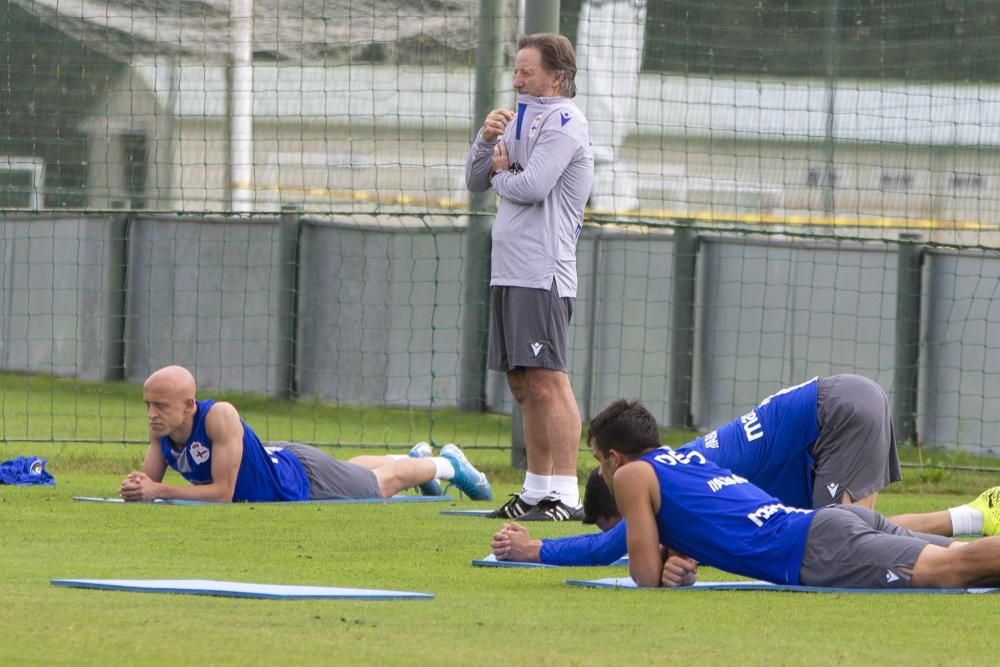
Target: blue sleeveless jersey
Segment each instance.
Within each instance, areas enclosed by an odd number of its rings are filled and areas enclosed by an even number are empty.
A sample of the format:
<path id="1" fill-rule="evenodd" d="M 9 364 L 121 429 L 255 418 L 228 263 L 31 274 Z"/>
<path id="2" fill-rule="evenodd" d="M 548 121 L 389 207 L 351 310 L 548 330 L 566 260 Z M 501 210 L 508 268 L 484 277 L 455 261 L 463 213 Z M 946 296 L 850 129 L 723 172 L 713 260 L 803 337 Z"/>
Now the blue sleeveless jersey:
<path id="1" fill-rule="evenodd" d="M 266 449 L 251 428 L 241 420 L 243 431 L 243 451 L 232 501 L 237 502 L 290 501 L 309 500 L 310 486 L 303 464 L 291 453 L 278 449 Z M 191 435 L 180 451 L 176 453 L 168 436 L 160 437 L 160 447 L 167 464 L 189 482 L 196 485 L 212 483 L 211 456 L 213 444 L 205 431 L 205 419 L 215 401 L 210 399 L 196 402 L 197 406 Z"/>
<path id="2" fill-rule="evenodd" d="M 695 450 L 681 451 L 664 447 L 649 452 L 638 459 L 652 466 L 659 484 L 661 505 L 656 518 L 661 543 L 704 564 L 737 574 L 781 584 L 798 584 L 800 568 L 813 511 L 788 507 L 742 477 L 717 466 Z"/>
<path id="3" fill-rule="evenodd" d="M 697 451 L 717 465 L 745 478 L 787 506 L 807 508 L 812 507 L 813 465 L 812 446 L 819 437 L 817 410 L 818 377 L 804 383 L 784 389 L 761 401 L 758 407 L 741 417 L 681 447 L 677 451 Z M 627 547 L 624 523 L 620 523 L 609 532 L 543 540 L 540 556 L 541 563 L 557 565 L 606 565 L 625 555 Z"/>
<path id="4" fill-rule="evenodd" d="M 804 383 L 784 389 L 763 400 L 758 407 L 739 418 L 687 444 L 683 449 L 693 449 L 699 451 L 718 466 L 731 470 L 791 506 L 808 508 L 812 506 L 812 471 L 814 463 L 812 446 L 820 435 L 817 415 L 818 377 Z"/>

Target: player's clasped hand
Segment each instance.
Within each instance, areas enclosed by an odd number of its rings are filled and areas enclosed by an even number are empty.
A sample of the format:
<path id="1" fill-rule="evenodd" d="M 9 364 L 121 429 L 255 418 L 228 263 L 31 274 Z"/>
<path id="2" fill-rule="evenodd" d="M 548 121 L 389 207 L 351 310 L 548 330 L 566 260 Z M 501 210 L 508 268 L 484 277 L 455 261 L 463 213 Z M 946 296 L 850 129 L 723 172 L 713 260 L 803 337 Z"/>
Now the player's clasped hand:
<path id="1" fill-rule="evenodd" d="M 131 472 L 123 481 L 120 487 L 119 494 L 122 499 L 128 502 L 133 502 L 150 501 L 156 499 L 155 482 L 142 472 Z"/>
<path id="2" fill-rule="evenodd" d="M 495 141 L 505 130 L 508 123 L 513 119 L 515 115 L 513 111 L 501 108 L 491 111 L 486 117 L 481 132 L 482 141 L 489 142 Z"/>
<path id="3" fill-rule="evenodd" d="M 661 582 L 663 586 L 668 587 L 691 586 L 697 581 L 697 562 L 691 558 L 671 552 L 664 563 Z"/>
<path id="4" fill-rule="evenodd" d="M 495 557 L 499 560 L 507 560 L 510 555 L 511 545 L 510 528 L 510 524 L 504 524 L 502 528 L 493 535 L 491 542 L 491 548 Z"/>

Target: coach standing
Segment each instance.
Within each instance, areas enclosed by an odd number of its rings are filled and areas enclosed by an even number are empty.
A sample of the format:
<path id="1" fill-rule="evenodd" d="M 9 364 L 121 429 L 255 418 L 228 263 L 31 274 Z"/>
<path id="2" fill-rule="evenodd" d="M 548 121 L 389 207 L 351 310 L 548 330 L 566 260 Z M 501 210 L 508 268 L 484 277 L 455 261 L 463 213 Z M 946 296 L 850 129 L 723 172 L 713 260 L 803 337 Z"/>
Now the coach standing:
<path id="1" fill-rule="evenodd" d="M 580 415 L 567 373 L 568 331 L 577 289 L 576 244 L 582 228 L 584 208 L 592 189 L 594 165 L 587 120 L 571 100 L 575 95 L 576 60 L 573 48 L 567 38 L 551 32 L 525 36 L 518 43 L 513 84 L 518 94 L 517 112 L 500 108 L 489 112 L 467 158 L 466 180 L 469 190 L 480 193 L 492 187 L 501 200 L 492 230 L 491 293 L 488 367 L 505 373 L 513 396 L 522 409 L 528 469 L 522 491 L 493 513 L 494 517 L 546 521 L 582 518 L 576 473 L 581 429 Z"/>

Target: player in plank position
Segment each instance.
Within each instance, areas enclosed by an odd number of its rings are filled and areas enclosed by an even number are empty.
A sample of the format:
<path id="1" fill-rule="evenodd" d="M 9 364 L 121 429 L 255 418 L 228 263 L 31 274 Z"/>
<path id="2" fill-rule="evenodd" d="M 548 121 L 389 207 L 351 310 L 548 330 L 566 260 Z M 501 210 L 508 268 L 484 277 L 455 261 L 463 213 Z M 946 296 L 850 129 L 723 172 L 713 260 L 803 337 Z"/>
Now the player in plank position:
<path id="1" fill-rule="evenodd" d="M 300 501 L 305 500 L 386 498 L 414 485 L 440 493 L 437 479 L 449 481 L 474 500 L 492 500 L 492 491 L 486 476 L 474 468 L 459 448 L 451 444 L 442 448 L 440 457 L 432 457 L 429 445 L 420 442 L 407 456 L 360 456 L 343 463 L 319 449 L 299 443 L 278 443 L 267 448 L 230 403 L 196 399 L 196 380 L 186 368 L 168 365 L 150 375 L 143 388 L 151 439 L 141 471 L 133 471 L 122 482 L 119 493 L 125 501 L 149 501 L 157 499 L 179 499 L 218 502 Z M 193 486 L 170 485 L 161 483 L 169 465 Z"/>
<path id="2" fill-rule="evenodd" d="M 832 503 L 857 503 L 873 509 L 878 492 L 901 475 L 886 395 L 874 381 L 857 375 L 838 375 L 815 379 L 783 390 L 763 400 L 756 409 L 722 427 L 682 447 L 677 451 L 698 451 L 708 459 L 759 486 L 788 506 L 817 507 Z M 609 532 L 546 540 L 532 540 L 527 530 L 518 524 L 508 524 L 494 535 L 492 546 L 496 558 L 559 565 L 601 565 L 611 563 L 627 553 L 625 525 L 616 525 L 619 513 L 599 474 L 588 480 L 584 503 L 585 522 L 596 523 Z M 1000 486 L 986 491 L 972 503 L 942 511 L 891 517 L 892 521 L 911 530 L 945 536 L 1000 534 Z"/>
<path id="3" fill-rule="evenodd" d="M 626 525 L 630 575 L 640 587 L 688 585 L 693 582 L 699 562 L 733 573 L 779 584 L 859 588 L 959 588 L 1000 584 L 1000 537 L 986 537 L 966 544 L 945 537 L 912 532 L 895 524 L 877 512 L 857 504 L 832 505 L 813 510 L 790 507 L 742 477 L 715 464 L 696 449 L 684 451 L 661 447 L 655 418 L 637 401 L 616 400 L 590 423 L 588 440 L 605 480 L 612 489 Z"/>

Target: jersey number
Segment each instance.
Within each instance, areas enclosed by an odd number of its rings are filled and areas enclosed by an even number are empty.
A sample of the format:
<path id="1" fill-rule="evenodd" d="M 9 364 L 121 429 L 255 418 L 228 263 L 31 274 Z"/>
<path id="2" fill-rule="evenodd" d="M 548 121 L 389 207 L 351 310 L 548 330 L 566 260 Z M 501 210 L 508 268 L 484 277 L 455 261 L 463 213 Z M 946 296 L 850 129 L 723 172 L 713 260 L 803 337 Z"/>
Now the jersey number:
<path id="1" fill-rule="evenodd" d="M 696 451 L 680 452 L 672 450 L 667 450 L 653 457 L 655 461 L 668 465 L 688 464 L 693 462 L 701 464 L 706 464 L 706 458 L 700 452 Z"/>

